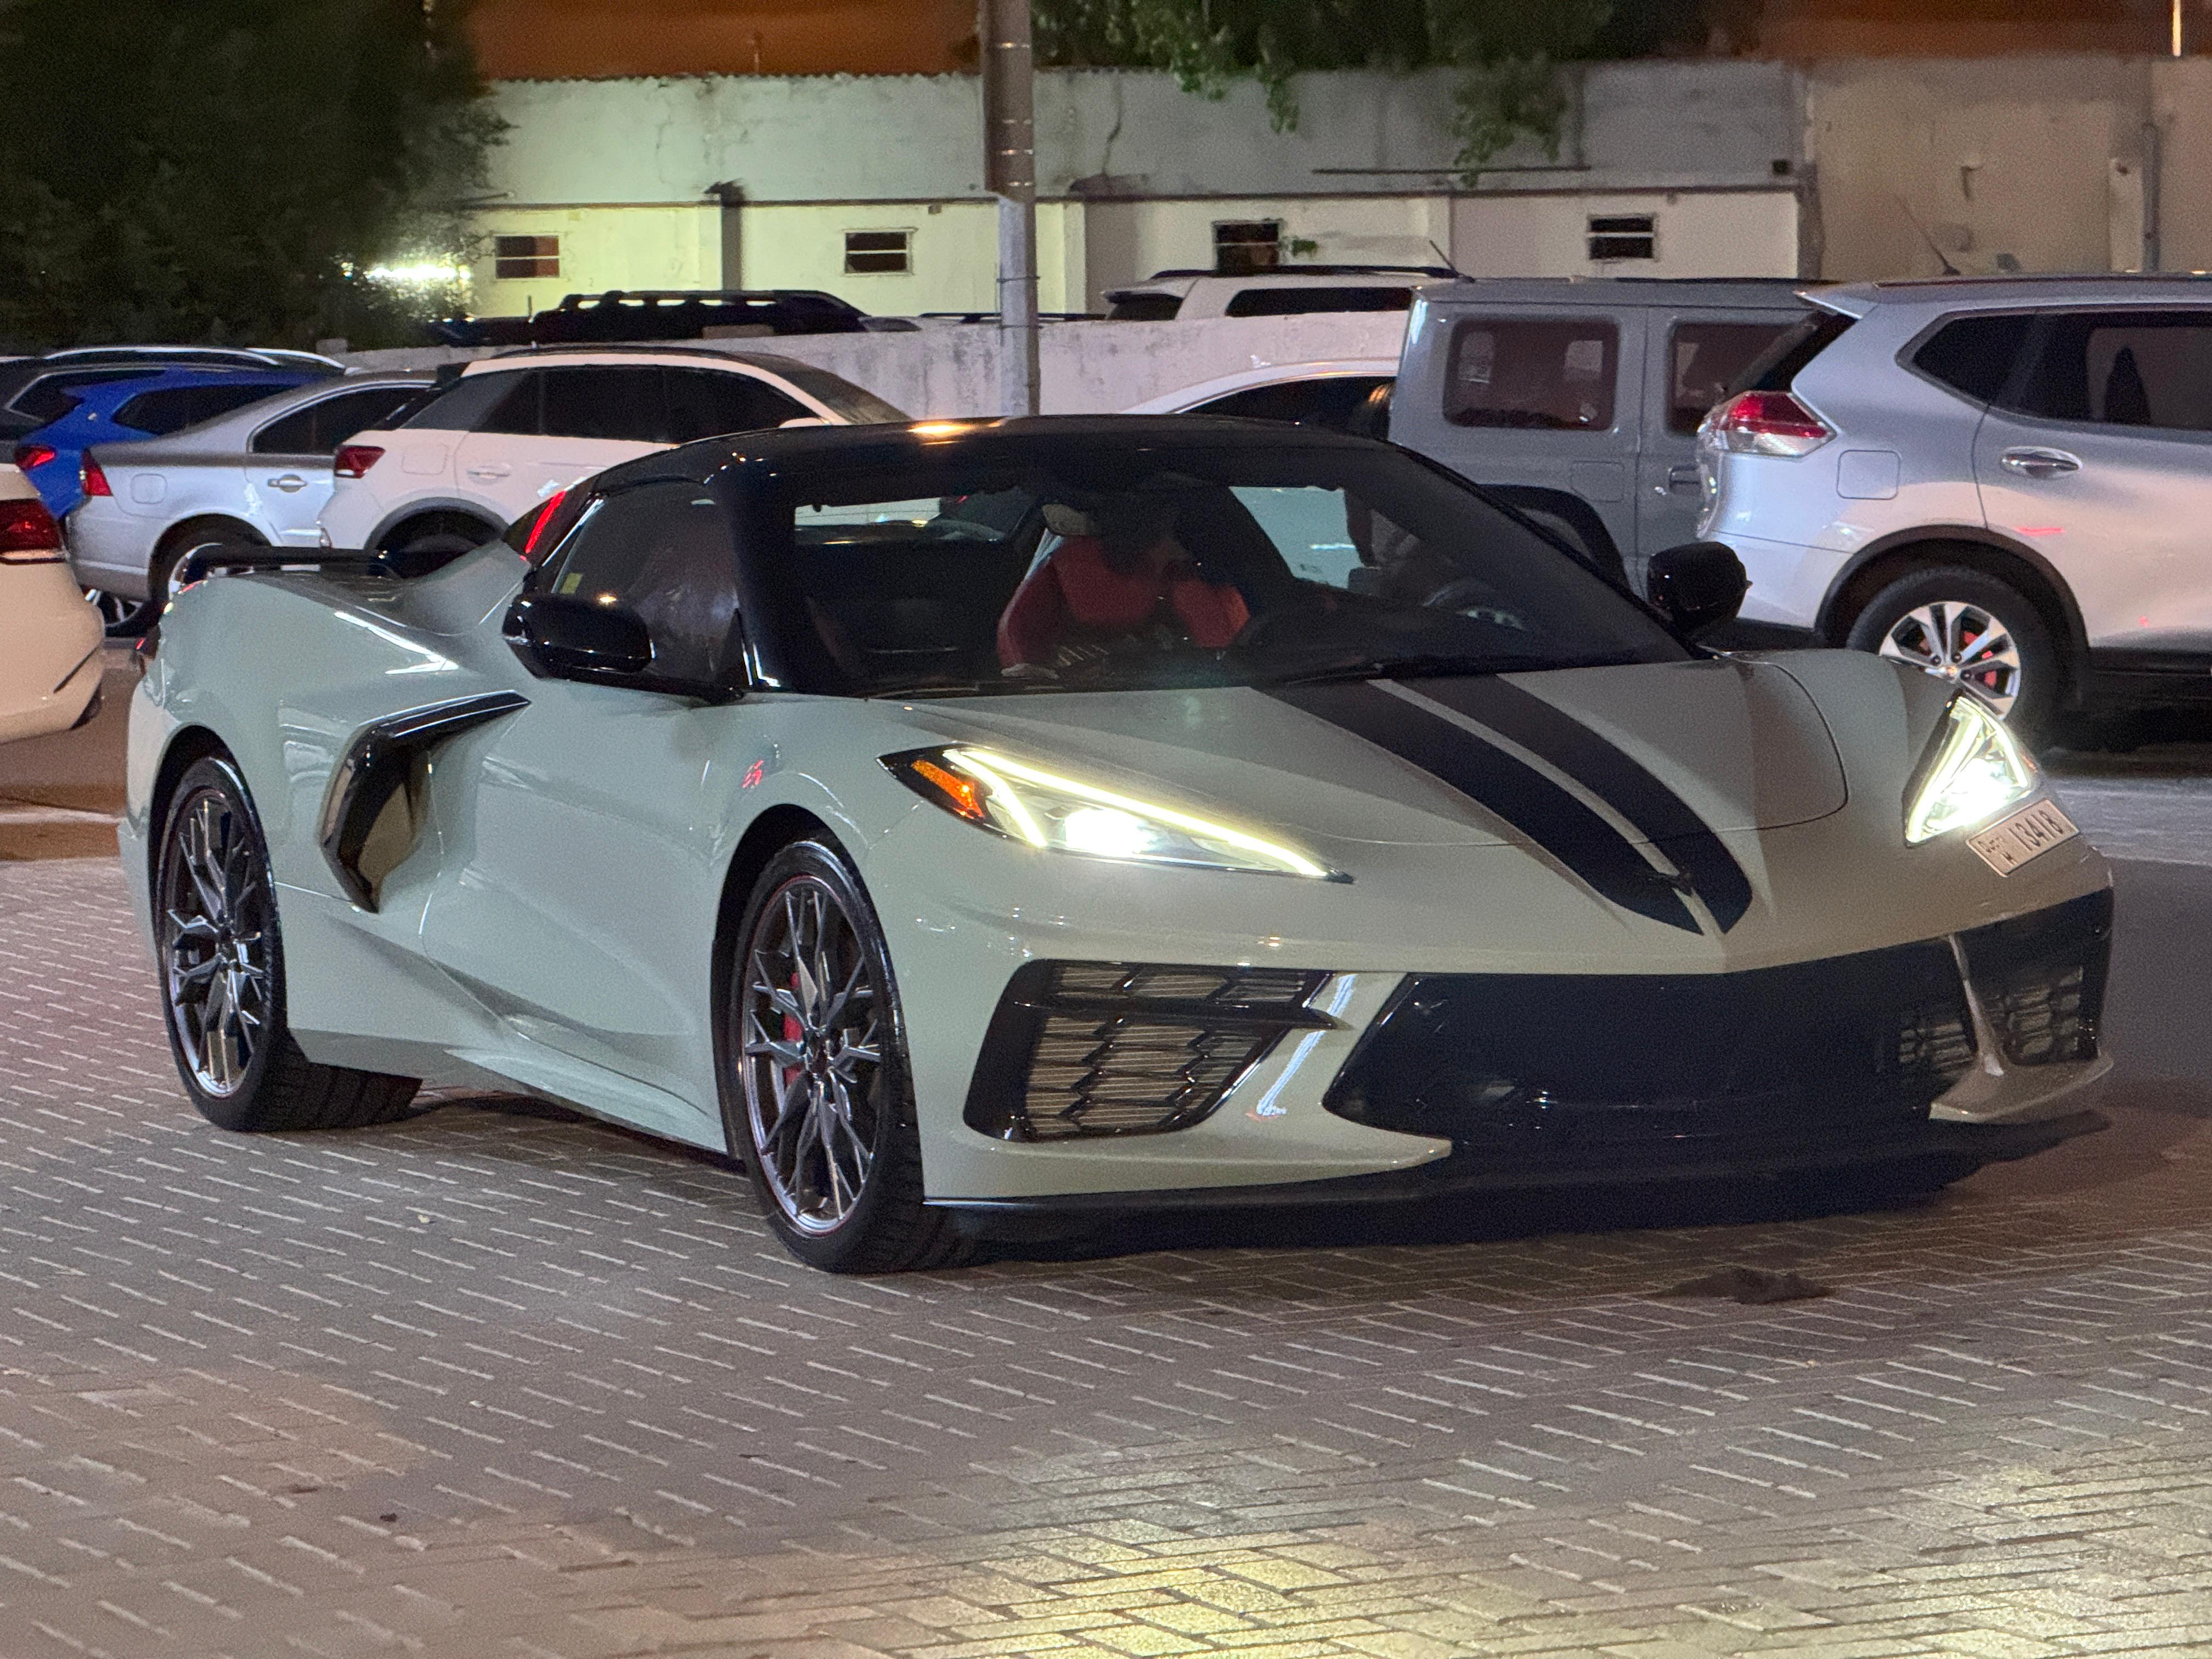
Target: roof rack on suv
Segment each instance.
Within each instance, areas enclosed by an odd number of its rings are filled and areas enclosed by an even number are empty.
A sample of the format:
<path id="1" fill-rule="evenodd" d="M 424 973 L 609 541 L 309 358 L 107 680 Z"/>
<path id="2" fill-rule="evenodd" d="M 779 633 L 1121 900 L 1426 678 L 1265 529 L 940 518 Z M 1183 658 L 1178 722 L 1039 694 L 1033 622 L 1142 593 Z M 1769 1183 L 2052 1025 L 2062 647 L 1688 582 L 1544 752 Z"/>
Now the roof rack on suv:
<path id="1" fill-rule="evenodd" d="M 1267 266 L 1248 271 L 1226 273 L 1210 269 L 1177 268 L 1155 271 L 1147 281 L 1227 276 L 1246 280 L 1260 277 L 1286 276 L 1422 276 L 1443 278 L 1461 274 L 1445 266 L 1369 264 L 1301 264 Z"/>

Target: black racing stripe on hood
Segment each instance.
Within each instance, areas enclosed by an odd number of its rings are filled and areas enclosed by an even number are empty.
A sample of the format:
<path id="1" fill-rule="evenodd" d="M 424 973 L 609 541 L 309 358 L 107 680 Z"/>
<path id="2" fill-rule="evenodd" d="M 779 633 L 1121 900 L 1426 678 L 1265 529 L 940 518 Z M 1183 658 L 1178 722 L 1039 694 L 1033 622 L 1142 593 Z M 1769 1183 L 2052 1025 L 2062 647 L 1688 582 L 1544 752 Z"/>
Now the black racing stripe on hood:
<path id="1" fill-rule="evenodd" d="M 1502 678 L 1490 678 L 1419 682 L 1417 692 L 1498 732 L 1575 780 L 1656 842 L 1687 877 L 1723 933 L 1732 928 L 1748 909 L 1753 897 L 1752 884 L 1744 870 L 1714 830 L 1677 794 L 1628 754 L 1555 706 Z"/>
<path id="2" fill-rule="evenodd" d="M 1376 744 L 1422 770 L 1484 807 L 1526 836 L 1591 890 L 1618 906 L 1688 932 L 1699 933 L 1699 926 L 1673 886 L 1614 826 L 1551 779 L 1498 747 L 1371 683 L 1262 688 L 1266 694 Z"/>

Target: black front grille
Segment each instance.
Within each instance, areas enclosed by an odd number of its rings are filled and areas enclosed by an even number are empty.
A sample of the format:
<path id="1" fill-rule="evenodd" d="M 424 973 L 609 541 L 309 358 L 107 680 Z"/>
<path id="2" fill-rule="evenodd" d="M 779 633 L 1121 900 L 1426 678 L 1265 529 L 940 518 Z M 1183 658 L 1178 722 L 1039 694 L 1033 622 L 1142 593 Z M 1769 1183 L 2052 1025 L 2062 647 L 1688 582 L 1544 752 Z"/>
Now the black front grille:
<path id="1" fill-rule="evenodd" d="M 1717 975 L 1451 975 L 1416 976 L 1405 985 L 1334 1080 L 1325 1103 L 1330 1111 L 1375 1127 L 1448 1137 L 1464 1148 L 1509 1152 L 1535 1162 L 1663 1155 L 1668 1147 L 1868 1132 L 1924 1120 L 1929 1106 L 1972 1065 L 1976 1048 L 1956 957 L 1945 939 L 1804 963 Z"/>
<path id="2" fill-rule="evenodd" d="M 2050 908 L 1968 933 L 1960 936 L 1974 989 L 2008 1063 L 2021 1066 L 2093 1060 L 2098 1052 L 2112 938 L 2112 894 L 2106 889 Z"/>
<path id="3" fill-rule="evenodd" d="M 1212 1112 L 1231 1086 L 1290 1030 L 1331 1023 L 1304 1006 L 1326 975 L 1300 970 L 1095 963 L 1034 963 L 1014 974 L 995 1013 L 971 1085 L 964 1116 L 969 1126 L 1003 1139 L 1036 1140 L 1158 1133 L 1188 1127 Z"/>

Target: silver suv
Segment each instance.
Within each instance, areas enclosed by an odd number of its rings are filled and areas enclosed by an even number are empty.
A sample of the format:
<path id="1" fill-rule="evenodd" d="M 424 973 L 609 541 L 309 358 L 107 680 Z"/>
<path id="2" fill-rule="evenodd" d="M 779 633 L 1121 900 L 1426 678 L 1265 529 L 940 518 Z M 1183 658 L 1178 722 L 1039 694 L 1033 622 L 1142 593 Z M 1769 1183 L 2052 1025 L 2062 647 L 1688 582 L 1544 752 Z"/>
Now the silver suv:
<path id="1" fill-rule="evenodd" d="M 1708 501 L 1698 531 L 1735 549 L 1753 580 L 1742 617 L 1775 635 L 1875 650 L 1976 690 L 2021 726 L 2042 730 L 2063 711 L 2212 697 L 2212 282 L 2179 277 L 1960 278 L 1850 286 L 1808 295 L 1820 311 L 1745 372 L 1738 394 L 1714 408 L 1699 428 L 1699 468 Z"/>

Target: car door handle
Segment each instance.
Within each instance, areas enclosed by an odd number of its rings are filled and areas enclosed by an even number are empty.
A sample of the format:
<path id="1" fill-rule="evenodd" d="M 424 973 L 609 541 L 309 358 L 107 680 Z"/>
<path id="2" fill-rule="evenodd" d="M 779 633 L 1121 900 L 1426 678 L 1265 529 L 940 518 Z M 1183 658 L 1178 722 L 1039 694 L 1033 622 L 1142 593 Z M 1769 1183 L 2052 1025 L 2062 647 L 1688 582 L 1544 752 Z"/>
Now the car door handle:
<path id="1" fill-rule="evenodd" d="M 481 463 L 466 468 L 467 474 L 473 477 L 486 479 L 496 479 L 509 477 L 513 470 L 510 465 L 502 463 Z"/>
<path id="2" fill-rule="evenodd" d="M 287 474 L 267 479 L 266 483 L 270 487 L 286 493 L 292 493 L 307 487 L 307 480 L 295 474 Z"/>
<path id="3" fill-rule="evenodd" d="M 1667 477 L 1668 489 L 1673 491 L 1694 490 L 1700 487 L 1700 472 L 1696 465 L 1676 465 L 1669 468 Z"/>
<path id="4" fill-rule="evenodd" d="M 2078 458 L 2068 453 L 2053 449 L 2027 447 L 2009 449 L 2001 454 L 1998 464 L 2008 471 L 2032 478 L 2044 478 L 2079 471 L 2081 464 Z"/>

